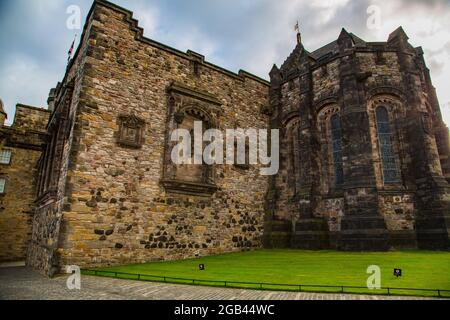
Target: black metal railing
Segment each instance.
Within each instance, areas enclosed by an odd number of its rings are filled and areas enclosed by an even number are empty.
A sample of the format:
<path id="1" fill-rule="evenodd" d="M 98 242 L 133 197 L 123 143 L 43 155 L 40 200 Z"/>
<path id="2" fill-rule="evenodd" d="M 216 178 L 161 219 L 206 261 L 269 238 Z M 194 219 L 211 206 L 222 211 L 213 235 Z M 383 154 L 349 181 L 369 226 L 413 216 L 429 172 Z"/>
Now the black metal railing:
<path id="1" fill-rule="evenodd" d="M 377 295 L 427 296 L 411 293 L 434 293 L 431 297 L 450 298 L 450 290 L 438 289 L 399 288 L 393 287 L 387 287 L 376 290 L 370 290 L 366 287 L 358 286 L 342 286 L 320 285 L 292 284 L 267 283 L 261 282 L 247 282 L 223 280 L 207 280 L 183 278 L 132 273 L 126 273 L 122 272 L 84 269 L 81 274 L 113 278 L 151 282 L 161 282 L 175 284 L 187 284 L 231 288 L 239 288 L 264 290 L 281 291 L 310 292 L 337 293 L 362 294 Z M 329 291 L 336 288 L 336 291 Z M 317 289 L 315 290 L 307 290 L 309 289 Z M 324 289 L 329 289 L 328 292 Z M 357 290 L 352 292 L 350 290 Z"/>

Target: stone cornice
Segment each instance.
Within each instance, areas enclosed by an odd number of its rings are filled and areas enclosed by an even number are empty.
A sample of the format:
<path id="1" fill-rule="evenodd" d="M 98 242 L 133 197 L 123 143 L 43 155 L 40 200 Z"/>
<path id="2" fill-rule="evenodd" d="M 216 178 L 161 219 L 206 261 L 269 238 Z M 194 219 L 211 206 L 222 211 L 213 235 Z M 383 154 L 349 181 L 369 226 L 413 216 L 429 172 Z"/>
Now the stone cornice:
<path id="1" fill-rule="evenodd" d="M 165 190 L 169 193 L 181 194 L 204 197 L 208 197 L 214 194 L 218 190 L 217 186 L 213 184 L 201 183 L 197 183 L 185 181 L 173 180 L 162 180 L 161 183 Z"/>
<path id="2" fill-rule="evenodd" d="M 42 151 L 42 146 L 45 142 L 46 133 L 32 130 L 23 131 L 8 127 L 8 128 L 4 127 L 0 129 L 0 140 L 5 140 L 5 146 L 15 148 L 25 149 L 38 151 Z"/>
<path id="3" fill-rule="evenodd" d="M 16 105 L 16 108 L 19 107 L 28 109 L 42 112 L 46 113 L 50 113 L 52 112 L 48 110 L 43 108 L 32 106 L 21 104 L 20 103 Z"/>
<path id="4" fill-rule="evenodd" d="M 169 93 L 173 93 L 171 92 L 177 93 L 195 98 L 215 105 L 221 106 L 222 104 L 215 96 L 205 91 L 198 89 L 189 87 L 183 84 L 176 82 L 174 82 L 169 86 L 168 91 Z"/>

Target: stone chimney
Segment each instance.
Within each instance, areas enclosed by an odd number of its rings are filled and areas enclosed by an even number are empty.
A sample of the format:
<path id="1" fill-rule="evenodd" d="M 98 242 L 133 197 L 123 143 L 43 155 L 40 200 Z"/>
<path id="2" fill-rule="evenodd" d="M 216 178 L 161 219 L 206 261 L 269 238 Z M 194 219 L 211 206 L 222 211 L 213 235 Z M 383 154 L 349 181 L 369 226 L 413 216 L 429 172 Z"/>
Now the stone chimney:
<path id="1" fill-rule="evenodd" d="M 5 111 L 4 110 L 4 106 L 2 101 L 0 98 L 0 127 L 3 127 L 5 124 L 6 118 L 7 120 L 7 115 Z"/>

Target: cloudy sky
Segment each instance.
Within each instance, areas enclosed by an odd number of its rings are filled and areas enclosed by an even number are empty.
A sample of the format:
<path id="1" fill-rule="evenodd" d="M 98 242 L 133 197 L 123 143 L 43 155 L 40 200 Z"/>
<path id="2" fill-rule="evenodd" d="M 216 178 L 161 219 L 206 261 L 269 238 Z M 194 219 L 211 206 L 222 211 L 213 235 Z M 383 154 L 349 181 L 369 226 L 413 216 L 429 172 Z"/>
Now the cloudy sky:
<path id="1" fill-rule="evenodd" d="M 145 31 L 146 36 L 184 51 L 190 49 L 205 55 L 207 60 L 235 72 L 243 69 L 266 79 L 273 63 L 280 65 L 293 49 L 296 41 L 294 29 L 295 23 L 299 19 L 305 45 L 310 50 L 314 50 L 336 39 L 343 27 L 368 41 L 385 41 L 391 32 L 401 24 L 410 37 L 410 42 L 415 46 L 421 46 L 425 49 L 427 63 L 432 72 L 432 78 L 437 90 L 445 120 L 450 125 L 450 0 L 242 0 L 112 0 L 116 3 L 133 11 Z M 82 24 L 93 0 L 0 0 L 0 97 L 4 103 L 9 116 L 8 123 L 12 122 L 16 102 L 45 107 L 48 91 L 63 77 L 67 58 L 67 52 L 74 37 L 80 31 L 67 28 L 68 6 L 77 5 L 81 10 Z M 373 22 L 373 5 L 380 10 L 380 23 L 378 28 L 368 27 L 367 21 Z"/>

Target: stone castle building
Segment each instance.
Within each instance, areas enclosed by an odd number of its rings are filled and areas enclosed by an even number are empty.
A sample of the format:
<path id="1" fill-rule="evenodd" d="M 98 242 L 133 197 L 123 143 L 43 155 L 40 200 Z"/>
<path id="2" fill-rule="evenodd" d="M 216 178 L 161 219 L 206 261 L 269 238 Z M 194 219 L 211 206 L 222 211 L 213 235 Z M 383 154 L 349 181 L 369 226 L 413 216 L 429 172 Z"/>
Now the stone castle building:
<path id="1" fill-rule="evenodd" d="M 4 110 L 2 101 L 0 99 L 0 240 L 0 261 L 13 261 L 24 260 L 31 236 L 34 211 L 35 190 L 36 164 L 41 154 L 46 135 L 46 125 L 50 115 L 49 111 L 19 104 L 16 108 L 15 118 L 12 126 L 5 126 L 7 116 Z"/>
<path id="2" fill-rule="evenodd" d="M 450 249 L 450 182 L 449 132 L 442 119 L 435 91 L 420 48 L 413 48 L 401 27 L 392 33 L 387 42 L 371 43 L 343 30 L 337 40 L 313 52 L 306 51 L 298 34 L 298 45 L 280 68 L 272 67 L 269 83 L 242 70 L 236 74 L 208 62 L 200 54 L 190 51 L 185 53 L 146 38 L 131 12 L 106 1 L 96 0 L 88 15 L 80 45 L 69 65 L 64 79 L 50 92 L 49 103 L 50 117 L 38 148 L 26 161 L 35 164 L 36 174 L 23 179 L 27 186 L 34 186 L 35 198 L 21 197 L 19 187 L 10 200 L 1 202 L 6 211 L 12 212 L 18 197 L 27 204 L 21 224 L 32 218 L 32 234 L 27 240 L 28 228 L 15 238 L 29 244 L 26 263 L 51 275 L 67 265 L 96 266 L 188 258 L 265 247 L 355 250 L 386 250 L 394 248 Z M 279 173 L 271 177 L 260 176 L 260 165 L 175 165 L 171 160 L 170 134 L 175 128 L 193 129 L 193 121 L 203 121 L 203 128 L 231 129 L 235 128 L 280 129 L 281 164 Z"/>
<path id="3" fill-rule="evenodd" d="M 270 101 L 267 111 L 272 127 L 281 128 L 284 132 L 281 144 L 282 167 L 278 176 L 272 178 L 269 184 L 267 212 L 269 217 L 265 231 L 267 245 L 317 249 L 330 247 L 345 250 L 386 250 L 390 248 L 448 249 L 450 224 L 450 162 L 449 131 L 443 122 L 435 90 L 432 84 L 429 71 L 425 64 L 422 49 L 412 47 L 403 29 L 399 28 L 390 35 L 387 42 L 368 43 L 343 29 L 337 40 L 311 53 L 304 48 L 299 34 L 298 45 L 279 70 L 276 66 L 271 70 Z"/>

